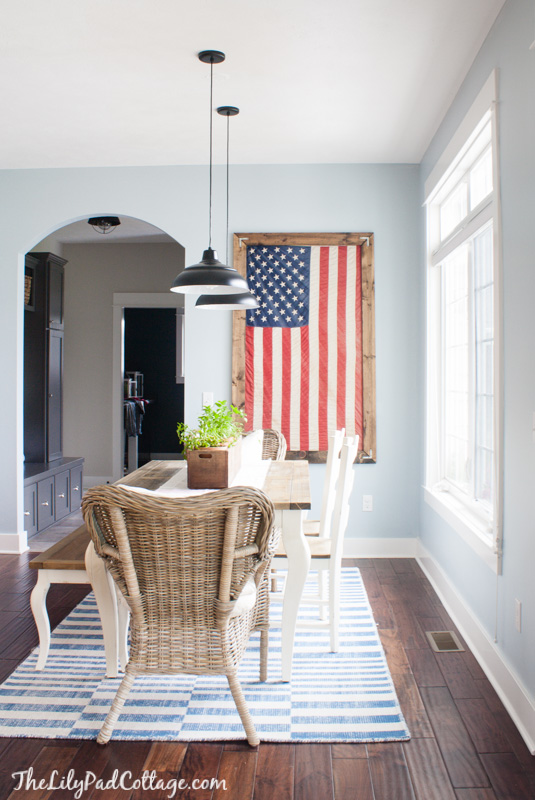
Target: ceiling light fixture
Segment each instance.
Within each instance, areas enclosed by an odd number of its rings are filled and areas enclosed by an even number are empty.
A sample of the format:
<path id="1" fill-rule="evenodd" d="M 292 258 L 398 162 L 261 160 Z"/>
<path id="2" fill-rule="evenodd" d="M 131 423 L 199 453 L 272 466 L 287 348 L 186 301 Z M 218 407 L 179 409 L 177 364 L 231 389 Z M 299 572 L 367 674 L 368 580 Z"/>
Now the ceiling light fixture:
<path id="1" fill-rule="evenodd" d="M 204 294 L 199 297 L 195 305 L 198 308 L 213 310 L 241 310 L 258 308 L 258 303 L 253 294 L 249 291 L 232 294 Z M 222 106 L 217 108 L 218 115 L 227 116 L 226 181 L 226 260 L 228 263 L 229 257 L 228 249 L 229 237 L 229 154 L 230 150 L 229 141 L 230 117 L 235 116 L 239 114 L 239 108 L 232 106 Z"/>
<path id="2" fill-rule="evenodd" d="M 199 52 L 198 57 L 202 62 L 210 64 L 210 163 L 209 176 L 209 247 L 204 251 L 202 260 L 198 263 L 185 268 L 177 277 L 171 287 L 171 291 L 179 293 L 234 294 L 247 291 L 248 287 L 244 278 L 234 269 L 220 262 L 217 258 L 217 252 L 211 248 L 212 236 L 212 123 L 213 115 L 212 111 L 213 83 L 213 65 L 220 63 L 225 60 L 225 54 L 219 51 L 211 50 Z"/>
<path id="3" fill-rule="evenodd" d="M 92 226 L 95 231 L 105 235 L 110 233 L 115 230 L 115 228 L 121 224 L 120 219 L 116 216 L 103 216 L 101 217 L 95 217 L 88 219 L 88 223 Z"/>

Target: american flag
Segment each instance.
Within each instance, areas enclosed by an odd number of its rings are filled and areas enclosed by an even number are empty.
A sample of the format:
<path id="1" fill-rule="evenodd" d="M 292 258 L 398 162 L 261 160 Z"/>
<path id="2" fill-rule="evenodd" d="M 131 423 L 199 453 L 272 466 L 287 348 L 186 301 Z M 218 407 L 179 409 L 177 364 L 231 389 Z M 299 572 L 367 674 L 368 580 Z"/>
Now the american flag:
<path id="1" fill-rule="evenodd" d="M 247 247 L 247 279 L 250 288 L 261 306 L 246 313 L 245 379 L 245 409 L 250 429 L 273 428 L 282 430 L 291 451 L 324 451 L 328 449 L 328 437 L 336 429 L 345 428 L 347 435 L 362 434 L 362 320 L 361 259 L 360 246 L 273 246 L 256 245 Z"/>

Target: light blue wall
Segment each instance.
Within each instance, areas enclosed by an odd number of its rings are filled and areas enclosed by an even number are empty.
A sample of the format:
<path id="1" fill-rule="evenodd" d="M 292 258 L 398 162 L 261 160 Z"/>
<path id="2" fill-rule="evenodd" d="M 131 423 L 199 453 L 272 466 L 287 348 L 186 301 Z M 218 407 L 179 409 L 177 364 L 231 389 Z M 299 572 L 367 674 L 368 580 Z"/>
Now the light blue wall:
<path id="1" fill-rule="evenodd" d="M 498 68 L 499 95 L 498 116 L 503 228 L 504 408 L 504 551 L 503 574 L 496 585 L 496 577 L 442 520 L 421 500 L 421 535 L 423 543 L 440 564 L 465 601 L 492 637 L 497 622 L 499 649 L 535 698 L 535 444 L 532 433 L 535 404 L 535 266 L 535 51 L 528 49 L 535 37 L 535 7 L 531 0 L 514 0 L 506 4 L 476 59 L 459 93 L 423 159 L 421 170 L 423 202 L 423 184 L 436 161 L 492 70 Z M 516 597 L 523 603 L 523 631 L 519 634 L 514 627 L 514 601 Z M 496 618 L 496 590 L 498 594 L 498 609 Z M 425 274 L 423 265 L 421 281 Z"/>
<path id="2" fill-rule="evenodd" d="M 357 466 L 355 501 L 350 522 L 350 535 L 372 537 L 411 537 L 417 535 L 420 428 L 419 298 L 420 230 L 418 167 L 403 165 L 305 165 L 297 166 L 241 166 L 233 168 L 230 231 L 372 231 L 375 235 L 377 392 L 377 464 Z M 143 219 L 163 229 L 186 247 L 186 264 L 198 260 L 207 244 L 207 169 L 200 167 L 5 171 L 1 176 L 0 271 L 2 275 L 0 361 L 5 400 L 0 426 L 3 457 L 0 461 L 0 534 L 22 530 L 22 254 L 55 229 L 68 222 L 101 213 L 122 214 Z M 200 410 L 202 390 L 213 390 L 216 397 L 230 397 L 231 315 L 196 311 L 189 300 L 186 312 L 186 417 L 191 421 Z M 224 173 L 216 169 L 214 245 L 224 257 Z M 319 513 L 323 466 L 315 466 L 312 477 L 315 512 Z M 364 514 L 360 511 L 362 493 L 374 496 L 374 512 Z"/>

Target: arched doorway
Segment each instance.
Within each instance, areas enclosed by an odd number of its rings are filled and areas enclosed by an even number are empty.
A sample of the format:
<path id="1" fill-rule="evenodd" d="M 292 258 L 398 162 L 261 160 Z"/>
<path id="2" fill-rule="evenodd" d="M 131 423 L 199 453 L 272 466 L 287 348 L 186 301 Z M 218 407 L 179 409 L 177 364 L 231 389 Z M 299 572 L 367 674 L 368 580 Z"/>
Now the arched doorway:
<path id="1" fill-rule="evenodd" d="M 169 292 L 169 286 L 184 263 L 184 250 L 176 241 L 155 226 L 119 214 L 121 225 L 110 234 L 104 235 L 94 231 L 85 219 L 62 227 L 32 248 L 32 253 L 52 253 L 64 260 L 64 316 L 62 382 L 62 451 L 59 458 L 80 457 L 84 458 L 84 486 L 118 479 L 124 439 L 122 419 L 124 386 L 122 376 L 124 346 L 121 338 L 119 371 L 116 362 L 116 348 L 114 344 L 114 321 L 117 311 L 116 296 L 136 296 L 151 306 L 155 295 L 162 297 L 164 306 L 179 306 L 180 299 Z M 37 520 L 37 534 L 44 528 Z M 25 473 L 32 471 L 26 459 Z M 177 407 L 179 417 L 183 412 L 183 408 Z"/>

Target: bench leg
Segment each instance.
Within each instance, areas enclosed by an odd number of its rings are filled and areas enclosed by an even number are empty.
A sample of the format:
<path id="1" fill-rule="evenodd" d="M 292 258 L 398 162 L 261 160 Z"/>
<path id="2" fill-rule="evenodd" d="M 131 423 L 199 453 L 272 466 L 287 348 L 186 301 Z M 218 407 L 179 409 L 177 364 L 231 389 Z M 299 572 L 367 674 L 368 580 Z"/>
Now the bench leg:
<path id="1" fill-rule="evenodd" d="M 39 637 L 39 655 L 35 669 L 39 671 L 43 670 L 48 656 L 51 635 L 49 619 L 46 606 L 46 598 L 51 582 L 47 574 L 47 570 L 39 569 L 38 574 L 37 581 L 35 586 L 31 593 L 30 602 Z"/>
<path id="2" fill-rule="evenodd" d="M 85 552 L 85 566 L 95 597 L 101 621 L 104 643 L 106 663 L 106 677 L 111 678 L 118 677 L 118 628 L 117 599 L 113 585 L 102 560 L 96 553 L 92 542 L 90 542 Z"/>

